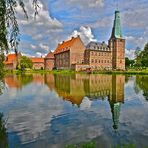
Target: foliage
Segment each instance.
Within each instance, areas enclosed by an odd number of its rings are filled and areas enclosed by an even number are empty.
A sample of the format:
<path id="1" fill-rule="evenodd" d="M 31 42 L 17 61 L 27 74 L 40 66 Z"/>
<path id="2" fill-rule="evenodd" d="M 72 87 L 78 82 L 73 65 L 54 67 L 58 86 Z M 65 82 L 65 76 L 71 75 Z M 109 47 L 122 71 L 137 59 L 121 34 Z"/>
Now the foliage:
<path id="1" fill-rule="evenodd" d="M 115 146 L 115 148 L 135 148 L 137 147 L 133 144 L 124 144 L 120 146 L 120 145 Z"/>
<path id="2" fill-rule="evenodd" d="M 20 62 L 19 67 L 21 70 L 25 70 L 25 68 L 30 68 L 31 69 L 33 65 L 33 64 L 30 58 L 26 57 L 27 56 L 22 56 Z"/>
<path id="3" fill-rule="evenodd" d="M 0 80 L 2 78 L 3 74 L 4 62 L 3 64 L 4 60 L 4 54 L 0 54 Z"/>
<path id="4" fill-rule="evenodd" d="M 133 67 L 135 62 L 134 60 L 130 60 L 127 56 L 125 59 L 125 64 L 126 68 L 129 67 Z"/>
<path id="5" fill-rule="evenodd" d="M 136 66 L 139 67 L 148 67 L 148 44 L 147 42 L 144 48 L 145 49 L 141 51 L 136 54 Z"/>
<path id="6" fill-rule="evenodd" d="M 92 141 L 90 142 L 78 145 L 69 145 L 64 148 L 98 148 L 96 146 L 96 142 Z"/>
<path id="7" fill-rule="evenodd" d="M 19 4 L 21 6 L 22 10 L 24 13 L 27 19 L 28 19 L 28 17 L 27 13 L 25 9 L 25 5 L 23 0 L 0 0 L 0 51 L 8 51 L 9 47 L 7 46 L 9 45 L 8 42 L 10 43 L 11 49 L 12 49 L 17 53 L 18 44 L 20 39 L 19 38 L 20 33 L 19 32 L 19 28 L 16 16 L 16 8 Z M 39 7 L 38 4 L 38 0 L 32 0 L 33 2 L 33 6 L 35 10 L 35 15 L 39 14 L 38 13 L 37 8 Z"/>
<path id="8" fill-rule="evenodd" d="M 3 114 L 1 113 L 0 113 L 0 147 L 3 148 L 8 148 L 9 147 L 8 144 L 8 138 L 5 125 L 6 123 L 3 118 Z"/>

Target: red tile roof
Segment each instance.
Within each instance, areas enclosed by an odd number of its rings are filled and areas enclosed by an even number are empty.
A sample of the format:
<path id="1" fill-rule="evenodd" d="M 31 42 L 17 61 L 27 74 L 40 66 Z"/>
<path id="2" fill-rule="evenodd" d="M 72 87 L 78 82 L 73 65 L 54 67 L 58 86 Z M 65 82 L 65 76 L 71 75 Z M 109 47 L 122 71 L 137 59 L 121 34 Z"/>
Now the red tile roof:
<path id="1" fill-rule="evenodd" d="M 63 43 L 58 45 L 58 46 L 55 51 L 55 54 L 66 51 L 70 50 L 70 48 L 73 44 L 79 37 L 74 38 L 73 36 L 72 39 L 67 41 L 63 41 Z"/>
<path id="2" fill-rule="evenodd" d="M 50 51 L 45 58 L 49 58 L 54 59 L 54 52 L 52 52 Z"/>
<path id="3" fill-rule="evenodd" d="M 31 59 L 33 63 L 44 63 L 44 58 L 38 58 L 34 57 L 36 58 L 29 58 Z"/>
<path id="4" fill-rule="evenodd" d="M 8 64 L 13 64 L 13 63 L 16 59 L 17 58 L 16 54 L 11 54 L 7 55 L 6 61 L 3 63 Z"/>

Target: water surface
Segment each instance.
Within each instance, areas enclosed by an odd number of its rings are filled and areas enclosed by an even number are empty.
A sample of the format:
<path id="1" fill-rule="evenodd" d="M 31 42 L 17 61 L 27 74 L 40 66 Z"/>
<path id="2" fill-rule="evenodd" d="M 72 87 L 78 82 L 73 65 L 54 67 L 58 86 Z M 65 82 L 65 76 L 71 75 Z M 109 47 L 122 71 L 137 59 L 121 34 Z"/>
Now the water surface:
<path id="1" fill-rule="evenodd" d="M 66 145 L 84 143 L 90 141 L 96 141 L 98 147 L 110 148 L 118 144 L 132 143 L 141 148 L 148 146 L 148 76 L 135 76 L 113 75 L 84 75 L 86 74 L 64 75 L 59 74 L 57 75 L 48 74 L 46 75 L 36 74 L 30 75 L 9 75 L 4 78 L 6 88 L 1 92 L 3 92 L 0 96 L 0 112 L 4 114 L 4 118 L 7 119 L 7 134 L 8 138 L 6 138 L 10 148 L 20 147 L 23 148 L 64 148 Z"/>

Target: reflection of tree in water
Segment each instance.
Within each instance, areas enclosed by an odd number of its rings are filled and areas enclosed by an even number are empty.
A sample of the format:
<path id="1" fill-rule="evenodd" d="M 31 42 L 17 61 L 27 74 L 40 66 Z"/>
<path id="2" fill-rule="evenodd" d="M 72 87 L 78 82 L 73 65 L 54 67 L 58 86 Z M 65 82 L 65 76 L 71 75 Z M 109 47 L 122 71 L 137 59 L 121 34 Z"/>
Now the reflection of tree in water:
<path id="1" fill-rule="evenodd" d="M 3 75 L 3 73 L 2 75 L 0 71 L 0 96 L 2 93 L 4 88 Z"/>
<path id="2" fill-rule="evenodd" d="M 0 80 L 0 96 L 2 93 L 4 88 L 4 84 L 2 80 Z"/>
<path id="3" fill-rule="evenodd" d="M 8 139 L 5 125 L 6 123 L 4 119 L 3 120 L 3 115 L 4 114 L 0 113 L 0 148 L 8 148 Z"/>
<path id="4" fill-rule="evenodd" d="M 143 91 L 143 95 L 148 102 L 148 76 L 136 76 L 136 87 L 134 88 L 139 88 Z M 135 91 L 136 91 L 136 90 L 135 89 Z"/>

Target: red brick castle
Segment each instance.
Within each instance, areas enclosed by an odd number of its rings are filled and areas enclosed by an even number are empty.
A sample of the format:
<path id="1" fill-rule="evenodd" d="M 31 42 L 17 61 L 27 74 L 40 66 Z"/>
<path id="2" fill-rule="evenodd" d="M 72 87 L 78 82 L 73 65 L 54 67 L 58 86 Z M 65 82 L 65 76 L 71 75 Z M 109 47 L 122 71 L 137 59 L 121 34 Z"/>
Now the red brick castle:
<path id="1" fill-rule="evenodd" d="M 86 47 L 79 36 L 74 38 L 74 37 L 67 41 L 63 41 L 61 44 L 60 42 L 54 52 L 49 52 L 42 62 L 35 63 L 34 69 L 39 69 L 40 67 L 48 70 L 57 69 L 72 69 L 76 71 L 87 70 L 87 69 L 96 70 L 125 70 L 125 39 L 123 39 L 120 19 L 120 11 L 116 10 L 118 11 L 115 11 L 115 17 L 112 30 L 111 36 L 107 44 L 104 42 L 90 42 Z M 6 64 L 8 63 L 7 61 Z"/>
<path id="2" fill-rule="evenodd" d="M 120 11 L 115 11 L 115 17 L 111 36 L 108 42 L 108 46 L 105 42 L 91 42 L 85 47 L 79 35 L 77 38 L 72 37 L 69 41 L 64 41 L 60 44 L 58 46 L 53 54 L 54 54 L 54 61 L 53 59 L 54 64 L 51 64 L 47 66 L 45 61 L 45 67 L 49 67 L 46 69 L 53 69 L 51 68 L 62 69 L 72 69 L 78 71 L 88 69 L 88 68 L 92 70 L 125 70 L 125 39 L 123 39 L 122 34 L 120 18 Z"/>

